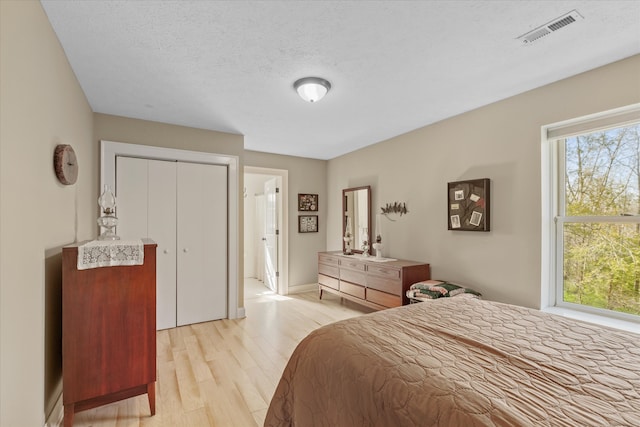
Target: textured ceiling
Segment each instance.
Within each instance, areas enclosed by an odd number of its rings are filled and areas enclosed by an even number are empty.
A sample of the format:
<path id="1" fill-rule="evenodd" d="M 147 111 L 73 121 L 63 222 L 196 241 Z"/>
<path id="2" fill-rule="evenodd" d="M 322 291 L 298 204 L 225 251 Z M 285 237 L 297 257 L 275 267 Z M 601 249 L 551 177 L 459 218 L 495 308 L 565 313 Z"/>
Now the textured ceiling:
<path id="1" fill-rule="evenodd" d="M 104 113 L 245 135 L 245 149 L 313 158 L 328 159 L 525 91 L 640 53 L 640 1 L 192 1 L 41 1 L 94 112 Z M 332 89 L 323 100 L 312 105 L 301 100 L 292 87 L 294 81 L 304 76 L 319 76 L 331 81 Z M 525 46 L 517 37 L 574 9 L 585 18 Z"/>

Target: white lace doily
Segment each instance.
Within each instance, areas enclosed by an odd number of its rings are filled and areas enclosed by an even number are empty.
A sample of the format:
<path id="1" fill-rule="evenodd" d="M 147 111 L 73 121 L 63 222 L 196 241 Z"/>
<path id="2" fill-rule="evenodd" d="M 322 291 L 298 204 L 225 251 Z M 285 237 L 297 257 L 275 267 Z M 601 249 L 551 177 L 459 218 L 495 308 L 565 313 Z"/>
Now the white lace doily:
<path id="1" fill-rule="evenodd" d="M 142 240 L 127 240 L 105 241 L 94 240 L 78 247 L 77 269 L 81 270 L 93 268 L 112 266 L 121 266 L 142 265 L 144 262 L 144 245 Z"/>

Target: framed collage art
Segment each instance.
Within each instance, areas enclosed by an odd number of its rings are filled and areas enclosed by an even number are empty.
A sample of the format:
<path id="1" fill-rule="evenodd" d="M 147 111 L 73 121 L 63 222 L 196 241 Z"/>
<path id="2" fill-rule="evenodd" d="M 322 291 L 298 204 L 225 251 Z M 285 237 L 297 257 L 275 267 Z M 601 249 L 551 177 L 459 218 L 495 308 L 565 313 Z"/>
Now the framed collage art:
<path id="1" fill-rule="evenodd" d="M 299 215 L 299 225 L 298 229 L 299 233 L 318 232 L 318 215 Z"/>
<path id="2" fill-rule="evenodd" d="M 318 194 L 302 194 L 298 193 L 298 211 L 318 211 Z"/>
<path id="3" fill-rule="evenodd" d="M 482 179 L 470 180 L 451 182 L 447 184 L 448 201 L 448 230 L 471 231 L 490 231 L 490 181 L 487 177 Z"/>

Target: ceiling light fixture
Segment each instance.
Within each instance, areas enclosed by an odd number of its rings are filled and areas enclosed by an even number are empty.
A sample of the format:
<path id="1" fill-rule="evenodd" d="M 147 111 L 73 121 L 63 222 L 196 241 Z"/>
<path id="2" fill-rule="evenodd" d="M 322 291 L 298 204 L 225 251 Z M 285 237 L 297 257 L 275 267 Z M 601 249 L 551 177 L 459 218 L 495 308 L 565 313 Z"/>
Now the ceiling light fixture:
<path id="1" fill-rule="evenodd" d="M 293 86 L 303 100 L 312 103 L 321 100 L 331 88 L 331 84 L 327 80 L 316 77 L 305 77 L 296 81 Z"/>

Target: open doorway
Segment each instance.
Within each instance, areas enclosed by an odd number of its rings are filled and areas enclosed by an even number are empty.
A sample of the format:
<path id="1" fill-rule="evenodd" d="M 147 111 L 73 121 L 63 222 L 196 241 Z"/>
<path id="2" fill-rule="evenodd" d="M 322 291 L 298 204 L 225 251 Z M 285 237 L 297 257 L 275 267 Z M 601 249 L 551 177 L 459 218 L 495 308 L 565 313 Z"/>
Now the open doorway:
<path id="1" fill-rule="evenodd" d="M 284 170 L 244 166 L 244 259 L 245 299 L 264 293 L 276 293 L 285 296 L 288 292 L 288 264 L 287 231 L 288 227 L 287 208 L 287 185 L 288 171 Z"/>

